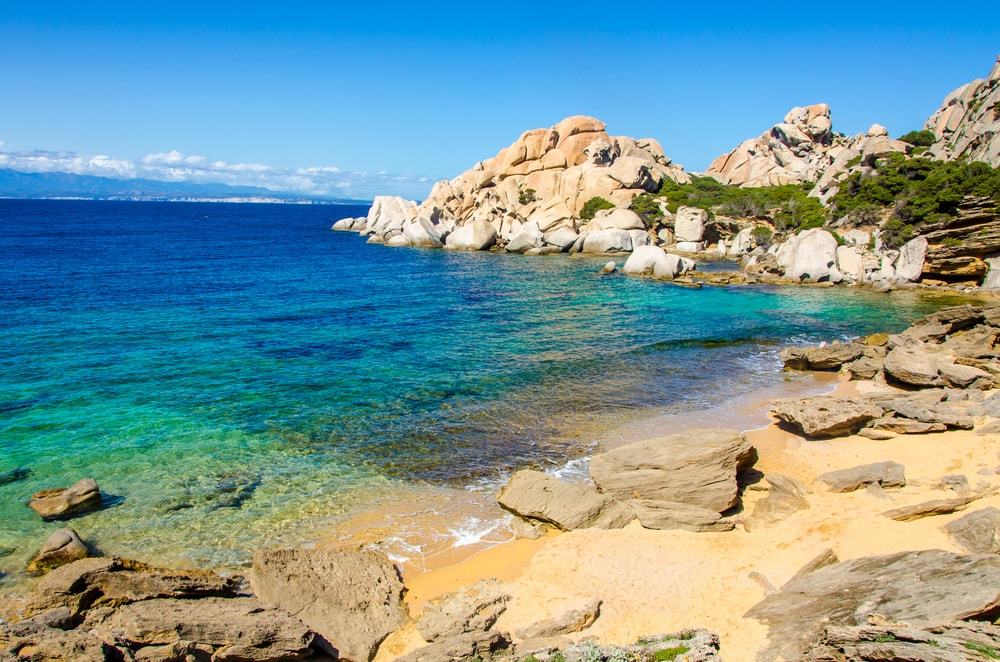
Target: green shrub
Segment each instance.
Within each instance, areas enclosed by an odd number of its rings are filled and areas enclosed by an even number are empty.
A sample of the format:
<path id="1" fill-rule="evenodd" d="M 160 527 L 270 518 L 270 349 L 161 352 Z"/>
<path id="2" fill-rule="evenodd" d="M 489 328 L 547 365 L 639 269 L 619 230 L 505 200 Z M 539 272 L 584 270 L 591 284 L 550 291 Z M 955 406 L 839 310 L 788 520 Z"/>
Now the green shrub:
<path id="1" fill-rule="evenodd" d="M 830 232 L 836 241 L 839 246 L 843 246 L 847 243 L 845 239 L 838 232 L 831 230 Z"/>
<path id="2" fill-rule="evenodd" d="M 681 206 L 691 206 L 731 216 L 754 218 L 770 218 L 773 211 L 782 214 L 782 226 L 800 229 L 822 226 L 826 220 L 826 214 L 818 200 L 807 195 L 814 185 L 809 183 L 753 188 L 742 188 L 723 184 L 710 177 L 693 177 L 689 184 L 679 184 L 670 180 L 664 180 L 657 195 L 666 199 L 668 211 L 675 212 Z"/>
<path id="3" fill-rule="evenodd" d="M 536 190 L 532 188 L 528 188 L 520 192 L 518 202 L 522 205 L 526 205 L 531 203 L 537 201 Z"/>
<path id="4" fill-rule="evenodd" d="M 847 162 L 847 168 L 852 168 L 858 165 L 862 162 L 863 157 L 861 155 L 857 155 L 851 159 Z"/>
<path id="5" fill-rule="evenodd" d="M 900 140 L 916 147 L 929 147 L 935 143 L 937 139 L 932 131 L 928 130 L 913 130 L 899 137 Z"/>
<path id="6" fill-rule="evenodd" d="M 586 201 L 580 213 L 580 219 L 589 220 L 593 219 L 598 211 L 606 209 L 612 209 L 616 206 L 602 197 L 594 197 Z"/>
<path id="7" fill-rule="evenodd" d="M 995 648 L 976 642 L 963 642 L 963 646 L 968 649 L 979 653 L 989 659 L 1000 659 L 1000 652 Z"/>
<path id="8" fill-rule="evenodd" d="M 901 154 L 892 154 L 877 162 L 874 173 L 855 172 L 848 177 L 830 201 L 832 217 L 846 216 L 872 221 L 884 211 L 892 210 L 889 219 L 885 225 L 887 244 L 897 247 L 919 232 L 921 225 L 937 222 L 954 216 L 961 201 L 969 195 L 990 197 L 1000 203 L 1000 171 L 982 162 L 942 162 L 924 158 L 910 159 Z"/>
<path id="9" fill-rule="evenodd" d="M 640 217 L 647 228 L 652 228 L 659 224 L 663 219 L 664 215 L 659 203 L 655 197 L 647 193 L 643 193 L 632 200 L 629 209 L 636 213 Z"/>
<path id="10" fill-rule="evenodd" d="M 773 237 L 773 232 L 769 227 L 762 225 L 757 225 L 751 231 L 751 235 L 756 245 L 761 246 L 769 246 Z"/>
<path id="11" fill-rule="evenodd" d="M 686 646 L 678 646 L 657 651 L 653 654 L 652 659 L 657 662 L 674 660 L 681 655 L 688 652 L 690 649 Z"/>

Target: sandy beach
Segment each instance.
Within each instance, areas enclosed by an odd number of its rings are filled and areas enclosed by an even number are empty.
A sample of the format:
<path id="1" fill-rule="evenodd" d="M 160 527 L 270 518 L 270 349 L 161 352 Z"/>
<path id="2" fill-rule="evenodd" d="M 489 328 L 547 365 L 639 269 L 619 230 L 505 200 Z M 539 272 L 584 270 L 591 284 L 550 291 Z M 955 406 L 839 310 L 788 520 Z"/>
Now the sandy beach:
<path id="1" fill-rule="evenodd" d="M 745 525 L 724 533 L 646 530 L 636 522 L 621 530 L 587 529 L 551 534 L 537 540 L 516 540 L 486 549 L 457 564 L 423 572 L 412 568 L 404 570 L 410 614 L 417 616 L 426 602 L 482 579 L 496 578 L 513 597 L 497 628 L 511 632 L 542 619 L 556 616 L 575 604 L 594 598 L 602 599 L 601 615 L 592 626 L 572 638 L 595 638 L 602 643 L 629 643 L 644 635 L 701 627 L 719 633 L 725 660 L 752 660 L 767 642 L 767 627 L 742 615 L 819 553 L 831 548 L 841 560 L 907 550 L 938 549 L 961 552 L 941 528 L 962 513 L 898 522 L 880 515 L 885 510 L 951 495 L 939 485 L 942 475 L 965 474 L 974 491 L 998 485 L 998 437 L 966 431 L 901 436 L 881 442 L 858 436 L 810 442 L 773 424 L 746 433 L 760 454 L 756 467 L 765 473 L 782 473 L 811 486 L 820 473 L 890 459 L 906 466 L 906 486 L 900 489 L 829 493 L 816 486 L 808 496 L 810 507 L 773 524 L 756 523 L 745 516 Z M 377 659 L 390 660 L 420 646 L 422 642 L 412 625 L 386 640 Z M 841 381 L 834 391 L 839 396 L 876 389 L 868 382 Z M 744 515 L 767 493 L 750 488 L 744 494 Z M 1000 504 L 1000 496 L 992 495 L 971 503 L 966 511 Z"/>

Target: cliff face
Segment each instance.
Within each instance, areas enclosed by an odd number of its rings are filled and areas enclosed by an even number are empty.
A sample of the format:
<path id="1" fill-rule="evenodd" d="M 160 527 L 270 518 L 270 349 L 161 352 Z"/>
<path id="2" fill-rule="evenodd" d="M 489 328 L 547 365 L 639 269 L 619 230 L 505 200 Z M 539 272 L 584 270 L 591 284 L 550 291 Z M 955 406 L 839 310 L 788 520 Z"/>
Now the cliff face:
<path id="1" fill-rule="evenodd" d="M 477 220 L 488 221 L 502 237 L 514 231 L 525 221 L 535 222 L 543 232 L 562 226 L 573 229 L 573 222 L 586 202 L 593 197 L 603 197 L 619 207 L 626 207 L 633 198 L 643 192 L 656 190 L 663 179 L 684 182 L 690 181 L 689 175 L 667 158 L 657 140 L 607 135 L 604 122 L 591 117 L 571 116 L 549 128 L 525 131 L 513 144 L 449 181 L 438 182 L 420 208 L 420 215 L 452 217 L 458 225 Z"/>
<path id="2" fill-rule="evenodd" d="M 890 138 L 886 129 L 878 124 L 872 125 L 866 133 L 851 137 L 833 131 L 829 105 L 821 104 L 792 108 L 782 121 L 756 138 L 745 141 L 731 151 L 716 158 L 705 173 L 726 184 L 744 187 L 757 187 L 817 182 L 812 194 L 825 202 L 836 190 L 840 180 L 862 160 L 895 152 L 907 153 L 911 148 L 908 144 Z"/>
<path id="3" fill-rule="evenodd" d="M 984 161 L 994 167 L 1000 167 L 1000 55 L 987 78 L 975 80 L 956 89 L 945 98 L 941 107 L 926 121 L 925 128 L 933 132 L 938 140 L 928 151 L 935 158 L 946 160 L 961 158 L 973 161 Z"/>

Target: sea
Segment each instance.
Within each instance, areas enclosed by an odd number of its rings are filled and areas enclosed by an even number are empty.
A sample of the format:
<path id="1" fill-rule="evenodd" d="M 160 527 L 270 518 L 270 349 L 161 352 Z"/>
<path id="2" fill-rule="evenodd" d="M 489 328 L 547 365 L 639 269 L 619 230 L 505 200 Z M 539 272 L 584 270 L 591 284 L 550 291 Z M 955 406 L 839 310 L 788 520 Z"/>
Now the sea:
<path id="1" fill-rule="evenodd" d="M 238 569 L 261 546 L 311 544 L 333 537 L 344 521 L 365 528 L 363 513 L 373 509 L 399 513 L 414 528 L 405 506 L 415 494 L 435 494 L 452 504 L 465 493 L 491 503 L 491 491 L 512 470 L 526 465 L 567 471 L 606 437 L 630 421 L 730 409 L 750 396 L 805 377 L 781 371 L 781 347 L 901 328 L 919 316 L 951 302 L 945 297 L 906 291 L 888 295 L 844 288 L 752 286 L 691 288 L 619 275 L 597 275 L 607 257 L 518 255 L 384 247 L 329 228 L 335 220 L 368 212 L 359 206 L 93 201 L 0 201 L 0 573 L 11 583 L 47 535 L 66 523 L 44 523 L 26 505 L 33 492 L 94 477 L 104 493 L 104 509 L 69 522 L 96 551 L 170 564 Z M 498 525 L 480 512 L 472 523 L 441 524 L 445 544 L 465 545 Z M 420 543 L 401 546 L 419 556 Z"/>

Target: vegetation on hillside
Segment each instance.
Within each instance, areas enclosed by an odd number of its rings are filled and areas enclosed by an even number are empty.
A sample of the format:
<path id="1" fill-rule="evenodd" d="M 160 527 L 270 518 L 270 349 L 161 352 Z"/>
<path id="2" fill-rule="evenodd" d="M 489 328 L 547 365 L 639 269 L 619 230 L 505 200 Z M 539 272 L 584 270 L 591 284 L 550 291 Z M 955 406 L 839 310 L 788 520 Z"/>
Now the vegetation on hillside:
<path id="1" fill-rule="evenodd" d="M 945 162 L 921 158 L 909 159 L 900 154 L 892 154 L 878 162 L 874 173 L 854 172 L 842 183 L 838 192 L 830 201 L 830 218 L 848 217 L 854 223 L 875 222 L 884 214 L 883 210 L 891 210 L 883 228 L 885 241 L 891 246 L 899 246 L 916 234 L 922 224 L 937 222 L 954 215 L 963 199 L 969 195 L 990 197 L 1000 203 L 1000 171 L 982 162 L 951 161 Z"/>
<path id="2" fill-rule="evenodd" d="M 900 140 L 916 147 L 929 147 L 935 143 L 937 139 L 933 132 L 927 129 L 916 131 L 918 130 L 911 131 L 899 137 Z"/>
<path id="3" fill-rule="evenodd" d="M 580 219 L 589 220 L 593 219 L 598 211 L 606 209 L 613 209 L 615 205 L 602 197 L 594 197 L 586 201 L 580 212 Z"/>
<path id="4" fill-rule="evenodd" d="M 819 200 L 807 196 L 812 187 L 812 183 L 752 188 L 743 188 L 723 184 L 710 177 L 694 177 L 690 184 L 681 184 L 668 180 L 664 181 L 657 195 L 666 199 L 668 209 L 673 213 L 681 205 L 698 207 L 713 213 L 736 217 L 769 218 L 781 229 L 806 229 L 822 226 L 826 220 L 825 212 Z"/>

